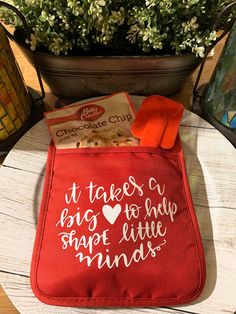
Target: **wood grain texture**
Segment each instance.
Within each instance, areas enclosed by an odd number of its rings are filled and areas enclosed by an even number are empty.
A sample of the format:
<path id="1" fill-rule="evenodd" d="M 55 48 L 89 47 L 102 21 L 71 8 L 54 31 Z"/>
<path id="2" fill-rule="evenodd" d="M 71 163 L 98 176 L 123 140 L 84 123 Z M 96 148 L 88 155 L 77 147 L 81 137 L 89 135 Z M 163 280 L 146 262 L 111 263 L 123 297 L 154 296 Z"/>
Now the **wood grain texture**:
<path id="1" fill-rule="evenodd" d="M 1 287 L 0 285 L 0 314 L 15 314 L 19 313 L 14 306 Z"/>
<path id="2" fill-rule="evenodd" d="M 42 305 L 33 295 L 29 286 L 29 268 L 35 231 L 35 222 L 40 201 L 47 150 L 49 139 L 47 129 L 41 121 L 25 136 L 20 141 L 7 157 L 3 166 L 0 171 L 0 282 L 21 313 L 108 313 L 186 313 L 233 313 L 236 308 L 236 303 L 234 295 L 236 279 L 235 268 L 235 238 L 235 206 L 236 202 L 235 193 L 235 151 L 223 136 L 207 123 L 195 116 L 186 112 L 182 120 L 181 135 L 186 156 L 187 168 L 194 202 L 203 240 L 207 263 L 207 284 L 200 300 L 195 304 L 175 309 L 141 309 L 105 310 L 58 308 Z M 12 44 L 13 50 L 23 73 L 27 85 L 39 90 L 35 72 L 16 45 Z M 187 80 L 182 91 L 171 98 L 183 103 L 187 109 L 191 107 L 193 85 L 197 74 L 197 70 L 191 78 Z M 207 61 L 200 84 L 208 81 L 223 45 L 223 41 L 216 49 L 214 57 Z M 0 314 L 9 314 L 18 313 L 0 287 Z M 47 109 L 53 108 L 56 98 L 45 83 Z"/>
<path id="3" fill-rule="evenodd" d="M 132 313 L 180 313 L 184 311 L 188 313 L 233 313 L 235 309 L 234 285 L 236 281 L 235 255 L 235 243 L 236 235 L 235 230 L 236 218 L 235 213 L 236 195 L 232 192 L 236 190 L 235 182 L 236 170 L 233 166 L 235 159 L 235 151 L 232 145 L 217 131 L 208 124 L 193 114 L 185 111 L 180 132 L 185 153 L 186 163 L 193 198 L 203 240 L 207 265 L 207 282 L 203 293 L 196 303 L 178 308 L 160 309 L 133 309 L 128 311 Z M 0 170 L 1 187 L 0 208 L 0 281 L 7 293 L 21 313 L 120 313 L 127 313 L 127 309 L 119 310 L 97 310 L 62 308 L 46 306 L 39 302 L 33 295 L 29 285 L 29 270 L 36 227 L 36 223 L 41 196 L 48 144 L 50 139 L 47 133 L 47 128 L 44 121 L 39 121 L 17 144 L 5 160 Z"/>

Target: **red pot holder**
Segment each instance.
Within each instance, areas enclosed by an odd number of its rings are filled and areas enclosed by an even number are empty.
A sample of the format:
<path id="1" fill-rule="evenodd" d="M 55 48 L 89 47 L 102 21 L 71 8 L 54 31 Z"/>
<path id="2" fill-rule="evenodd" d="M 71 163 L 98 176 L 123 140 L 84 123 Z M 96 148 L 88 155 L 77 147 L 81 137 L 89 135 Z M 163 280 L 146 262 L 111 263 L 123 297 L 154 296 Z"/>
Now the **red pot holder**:
<path id="1" fill-rule="evenodd" d="M 191 198 L 180 140 L 178 137 L 172 150 L 148 147 L 127 147 L 67 149 L 56 150 L 52 143 L 49 149 L 44 189 L 31 268 L 31 286 L 38 299 L 45 303 L 54 305 L 86 307 L 123 306 L 162 306 L 183 304 L 191 301 L 198 297 L 203 288 L 205 279 L 205 260 L 199 231 Z"/>

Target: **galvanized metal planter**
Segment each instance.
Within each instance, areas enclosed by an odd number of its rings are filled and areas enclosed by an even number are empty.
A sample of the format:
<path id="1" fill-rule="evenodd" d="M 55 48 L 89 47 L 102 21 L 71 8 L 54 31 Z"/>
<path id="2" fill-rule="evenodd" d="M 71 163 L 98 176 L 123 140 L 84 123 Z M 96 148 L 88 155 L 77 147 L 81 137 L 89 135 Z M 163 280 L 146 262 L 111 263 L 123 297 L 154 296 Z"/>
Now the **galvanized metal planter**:
<path id="1" fill-rule="evenodd" d="M 131 94 L 142 95 L 158 94 L 165 95 L 171 95 L 177 93 L 181 88 L 185 80 L 195 69 L 199 65 L 200 61 L 194 54 L 186 54 L 179 56 L 103 56 L 77 56 L 73 57 L 65 56 L 55 56 L 47 53 L 35 52 L 35 56 L 40 73 L 55 95 L 65 98 L 69 98 L 82 99 L 99 95 L 105 95 L 120 91 L 127 91 Z M 21 50 L 30 62 L 33 64 L 32 55 L 26 46 L 20 45 Z"/>
<path id="2" fill-rule="evenodd" d="M 39 51 L 32 52 L 21 37 L 10 33 L 5 29 L 7 35 L 19 45 L 24 54 L 33 66 L 35 66 L 42 92 L 42 98 L 45 96 L 40 74 L 48 84 L 54 94 L 62 98 L 77 99 L 82 99 L 99 95 L 104 95 L 122 91 L 126 91 L 131 94 L 142 95 L 158 94 L 167 96 L 177 93 L 181 88 L 185 80 L 195 69 L 200 64 L 200 59 L 196 58 L 194 54 L 185 54 L 178 56 L 174 55 L 156 56 L 57 56 L 47 53 L 37 52 Z M 23 37 L 25 37 L 25 30 L 29 39 L 29 29 L 26 21 L 23 15 L 14 7 L 7 3 L 0 1 L 0 5 L 14 11 L 21 19 L 23 23 Z"/>

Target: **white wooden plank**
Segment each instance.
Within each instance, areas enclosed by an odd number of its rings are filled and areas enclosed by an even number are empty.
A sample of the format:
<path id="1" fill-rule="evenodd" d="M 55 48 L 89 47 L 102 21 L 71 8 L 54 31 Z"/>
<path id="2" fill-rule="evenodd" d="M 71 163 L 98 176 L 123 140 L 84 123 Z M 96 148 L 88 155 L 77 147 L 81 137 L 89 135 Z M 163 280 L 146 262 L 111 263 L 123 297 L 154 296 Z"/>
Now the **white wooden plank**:
<path id="1" fill-rule="evenodd" d="M 213 209 L 209 213 L 209 209 L 197 207 L 196 210 L 200 224 L 206 257 L 207 267 L 207 277 L 206 286 L 202 298 L 194 305 L 184 307 L 184 310 L 200 313 L 206 313 L 202 311 L 206 307 L 210 309 L 207 313 L 212 313 L 214 308 L 214 313 L 220 313 L 221 307 L 230 312 L 234 301 L 234 291 L 227 289 L 229 281 L 236 282 L 235 262 L 235 241 L 236 237 L 235 230 L 236 218 L 233 210 L 220 208 Z M 4 219 L 0 218 L 5 227 L 0 229 L 0 270 L 22 274 L 28 276 L 34 236 L 33 226 L 17 219 L 13 217 L 5 216 Z M 12 283 L 7 281 L 5 283 L 1 278 L 1 282 L 9 295 L 8 289 L 11 289 Z M 22 290 L 20 295 L 23 297 L 25 292 Z M 36 300 L 32 298 L 32 303 Z M 214 227 L 212 229 L 211 223 Z"/>
<path id="2" fill-rule="evenodd" d="M 185 157 L 187 171 L 194 203 L 198 205 L 214 207 L 224 207 L 235 208 L 236 200 L 236 193 L 232 193 L 232 191 L 236 191 L 236 169 L 235 165 L 236 161 L 236 150 L 218 131 L 205 129 L 195 129 L 190 131 L 190 127 L 181 127 L 180 133 L 182 140 Z"/>
<path id="3" fill-rule="evenodd" d="M 202 294 L 193 304 L 180 307 L 180 309 L 194 312 L 207 314 L 234 313 L 236 306 L 235 291 L 233 287 L 236 281 L 236 266 L 235 268 L 236 254 L 235 248 L 236 246 L 236 218 L 235 211 L 230 209 L 216 208 L 209 209 L 195 206 L 195 208 L 200 228 L 206 260 L 206 283 Z"/>
<path id="4" fill-rule="evenodd" d="M 195 114 L 187 110 L 185 110 L 181 121 L 181 125 L 190 126 L 199 128 L 203 128 L 214 129 L 214 127 L 204 120 Z M 131 98 L 133 102 L 136 109 L 137 110 L 140 108 L 142 101 L 146 98 L 141 96 L 136 96 L 132 95 Z"/>
<path id="5" fill-rule="evenodd" d="M 218 207 L 222 207 L 235 208 L 233 204 L 236 204 L 236 194 L 232 191 L 236 191 L 236 182 L 234 181 L 230 182 L 230 180 L 225 182 L 223 179 L 218 181 L 214 180 L 214 171 L 211 172 L 207 178 L 202 176 L 201 177 L 197 176 L 192 176 L 191 173 L 188 175 L 190 183 L 190 187 L 193 200 L 194 204 L 202 206 Z M 212 175 L 212 177 L 209 176 Z"/>
<path id="6" fill-rule="evenodd" d="M 9 244 L 10 246 L 14 246 L 16 240 L 15 237 L 19 238 L 15 230 L 20 224 L 26 222 L 33 225 L 32 226 L 28 226 L 27 231 L 34 233 L 37 214 L 40 203 L 43 182 L 41 177 L 38 178 L 37 175 L 25 172 L 22 176 L 22 171 L 15 169 L 9 169 L 3 168 L 1 171 L 1 179 L 3 179 L 5 187 L 1 194 L 0 203 L 0 212 L 5 215 L 16 218 L 16 222 L 17 226 L 12 226 L 12 232 L 6 236 L 10 238 L 10 240 L 13 236 L 13 243 Z M 214 208 L 210 211 L 214 212 L 213 217 L 219 217 L 219 220 L 214 221 L 214 226 L 218 228 L 221 222 L 221 220 L 225 222 L 223 232 L 227 231 L 229 232 L 228 237 L 233 231 L 228 227 L 234 220 L 234 216 L 226 214 L 225 211 L 219 208 Z M 210 230 L 211 223 L 210 218 L 206 220 L 207 209 L 199 207 L 197 210 L 200 226 L 205 226 L 205 230 Z M 193 187 L 193 193 L 194 199 L 198 198 L 199 189 L 197 187 L 197 192 Z M 219 241 L 224 241 L 226 244 L 226 239 L 221 239 L 222 235 L 217 228 L 216 235 L 220 234 Z M 3 236 L 6 235 L 5 230 L 6 232 L 5 217 L 4 222 Z M 32 239 L 33 237 L 28 234 L 20 237 L 22 238 L 26 237 Z M 0 250 L 5 254 L 6 253 L 4 249 L 5 245 L 5 240 L 3 240 L 4 247 Z M 22 244 L 17 244 L 17 247 L 22 247 Z M 228 197 L 232 194 L 229 190 Z M 11 230 L 11 224 L 9 227 L 9 233 Z M 21 268 L 24 269 L 24 263 Z M 11 189 L 13 185 L 15 189 Z M 21 252 L 18 253 L 21 257 Z M 29 252 L 28 256 L 31 256 Z M 204 239 L 205 235 L 203 235 Z M 31 243 L 30 247 L 32 247 Z M 209 217 L 209 210 L 208 215 Z"/>
<path id="7" fill-rule="evenodd" d="M 42 303 L 34 297 L 33 292 L 31 291 L 28 278 L 21 277 L 0 272 L 0 280 L 4 288 L 7 292 L 10 299 L 14 301 L 14 304 L 21 314 L 34 314 L 32 313 L 41 314 L 93 314 L 128 314 L 126 313 L 135 314 L 152 314 L 156 313 L 175 314 L 182 314 L 181 311 L 164 308 L 123 308 L 113 309 L 115 308 L 108 309 L 100 308 L 102 309 L 82 308 L 61 307 L 53 306 L 49 306 Z"/>
<path id="8" fill-rule="evenodd" d="M 236 202 L 236 194 L 229 193 L 232 190 L 236 190 L 236 180 L 233 179 L 236 177 L 236 167 L 229 167 L 228 165 L 234 165 L 236 158 L 236 151 L 229 142 L 225 142 L 225 138 L 218 133 L 217 131 L 205 129 L 194 129 L 193 131 L 188 127 L 181 127 L 181 134 L 185 155 L 186 165 L 194 202 L 199 205 L 203 205 L 207 203 L 211 206 L 229 207 Z M 8 157 L 3 166 L 19 168 L 36 173 L 44 174 L 47 151 L 26 151 L 20 150 L 16 147 Z M 13 183 L 10 183 L 11 188 Z M 32 139 L 29 140 L 31 143 Z M 227 177 L 227 182 L 225 179 Z"/>
<path id="9" fill-rule="evenodd" d="M 207 243 L 209 242 L 208 247 L 212 246 L 213 240 L 217 247 L 219 246 L 229 250 L 234 250 L 236 246 L 236 217 L 234 209 L 226 209 L 218 207 L 210 209 L 206 207 L 200 207 L 195 205 L 195 211 L 197 218 L 202 238 L 204 239 L 206 248 L 205 251 L 207 254 Z"/>
<path id="10" fill-rule="evenodd" d="M 236 256 L 235 249 L 226 249 L 215 242 L 203 241 L 206 257 L 206 272 L 207 270 L 206 284 L 202 294 L 193 304 L 180 307 L 180 309 L 194 312 L 199 313 L 209 314 L 234 313 L 236 306 L 235 291 L 234 287 L 236 278 L 235 263 Z"/>
<path id="11" fill-rule="evenodd" d="M 32 128 L 20 139 L 8 155 L 4 161 L 3 166 L 12 167 L 26 170 L 26 171 L 38 173 L 43 173 L 46 162 L 48 146 L 50 142 L 50 136 L 46 125 L 43 119 Z"/>
<path id="12" fill-rule="evenodd" d="M 183 118 L 181 132 L 187 167 L 194 202 L 203 239 L 207 265 L 207 282 L 202 296 L 192 305 L 181 307 L 181 310 L 197 313 L 233 313 L 235 306 L 234 288 L 236 280 L 235 259 L 236 236 L 235 232 L 236 176 L 235 169 L 236 152 L 232 145 L 221 135 L 196 116 L 186 113 Z M 0 184 L 1 188 L 0 201 L 0 271 L 12 272 L 28 276 L 35 231 L 35 221 L 41 197 L 43 174 L 49 140 L 47 129 L 42 120 L 28 132 L 15 147 L 8 156 L 0 172 Z M 15 304 L 20 304 L 19 311 L 25 313 L 104 313 L 104 310 L 72 309 L 49 307 L 45 308 L 32 294 L 27 278 L 17 276 L 0 272 L 0 281 L 3 285 Z M 174 312 L 167 309 L 147 309 L 143 308 L 132 310 L 138 313 L 157 313 L 165 311 Z M 105 310 L 108 313 L 127 313 L 127 309 L 121 310 Z M 185 127 L 189 122 L 192 127 Z"/>
<path id="13" fill-rule="evenodd" d="M 42 193 L 44 176 L 40 176 L 36 174 L 12 168 L 2 167 L 1 169 L 0 182 L 1 188 L 2 186 L 0 197 L 0 213 L 11 216 L 29 223 L 29 224 L 35 225 L 35 217 L 37 217 L 41 201 L 41 197 Z"/>
<path id="14" fill-rule="evenodd" d="M 229 280 L 232 282 L 232 288 L 235 281 L 235 272 L 232 272 L 232 268 L 227 266 L 227 265 L 231 266 L 229 262 L 230 260 L 233 265 L 233 258 L 235 261 L 235 254 L 233 255 L 218 247 L 216 254 L 214 251 L 214 247 L 212 246 L 208 248 L 207 255 L 207 280 L 205 288 L 201 297 L 194 304 L 186 306 L 179 307 L 180 310 L 184 310 L 189 312 L 210 314 L 213 313 L 222 313 L 224 311 L 228 313 L 233 313 L 235 306 L 235 293 L 234 289 L 227 289 Z M 39 313 L 39 310 L 46 310 L 45 305 L 41 304 L 36 298 L 32 297 L 32 293 L 29 285 L 29 281 L 26 277 L 22 279 L 26 282 L 22 288 L 20 281 L 23 277 L 17 277 L 15 283 L 13 279 L 16 277 L 10 274 L 10 278 L 3 279 L 0 271 L 0 277 L 1 283 L 8 294 L 20 311 L 22 313 Z M 23 302 L 26 309 L 19 307 L 17 297 L 19 297 L 21 302 Z M 52 313 L 59 313 L 56 307 L 51 307 L 47 310 L 52 310 Z M 219 260 L 220 256 L 223 257 L 222 265 L 219 265 Z M 16 293 L 16 289 L 20 289 L 18 293 L 12 296 L 12 290 Z M 218 267 L 226 264 L 225 269 Z M 155 313 L 151 309 L 146 313 Z M 32 312 L 26 312 L 27 308 L 32 310 Z M 46 313 L 51 313 L 51 311 L 47 311 Z M 15 289 L 15 285 L 19 287 Z M 38 303 L 40 306 L 38 309 Z M 35 306 L 35 312 L 33 310 Z M 92 313 L 89 310 L 88 313 Z"/>
<path id="15" fill-rule="evenodd" d="M 33 127 L 15 146 L 5 160 L 2 166 L 12 167 L 26 170 L 27 171 L 38 173 L 42 173 L 46 163 L 48 144 L 49 146 L 50 138 L 47 128 L 44 121 L 41 121 Z M 187 161 L 188 159 L 188 155 L 196 154 L 196 147 L 198 147 L 198 155 L 207 153 L 212 159 L 211 149 L 215 149 L 217 147 L 219 151 L 215 158 L 216 162 L 220 163 L 220 156 L 225 157 L 225 155 L 230 155 L 227 150 L 223 149 L 224 145 L 222 145 L 225 141 L 224 137 L 219 135 L 218 131 L 211 129 L 202 129 L 192 128 L 184 126 L 180 128 L 180 132 Z M 234 151 L 233 147 L 229 142 L 230 151 Z M 32 138 L 37 138 L 37 141 L 32 140 Z M 233 153 L 231 158 L 235 157 Z M 198 140 L 199 136 L 201 140 Z"/>
<path id="16" fill-rule="evenodd" d="M 10 216 L 4 215 L 0 213 L 0 271 L 3 271 L 29 276 L 30 269 L 30 265 L 32 253 L 36 227 L 32 224 L 30 224 L 16 218 Z"/>
<path id="17" fill-rule="evenodd" d="M 34 236 L 35 225 L 24 223 L 24 220 L 28 220 L 28 211 L 31 211 L 31 219 L 35 218 L 32 212 L 34 196 L 33 189 L 34 184 L 31 180 L 26 189 L 23 189 L 25 195 L 19 194 L 18 190 L 22 185 L 22 175 L 18 174 L 22 171 L 14 169 L 7 169 L 7 171 L 11 171 L 9 188 L 4 191 L 5 195 L 9 196 L 9 193 L 15 192 L 11 200 L 11 198 L 4 199 L 4 207 L 0 205 L 1 211 L 5 210 L 3 214 L 10 215 L 0 219 L 5 228 L 0 228 L 0 243 L 4 246 L 0 247 L 1 257 L 0 255 L 1 267 L 2 270 L 10 271 L 28 275 Z M 209 249 L 207 245 L 211 245 L 213 236 L 210 232 L 212 224 L 214 227 L 214 231 L 215 243 L 217 243 L 217 247 L 224 245 L 225 250 L 234 248 L 235 234 L 235 229 L 232 227 L 236 225 L 234 212 L 228 209 L 216 208 L 211 208 L 211 217 L 209 217 L 209 210 L 206 208 L 196 207 L 196 211 L 198 215 L 198 219 L 202 230 L 203 231 L 202 236 L 204 240 L 206 254 Z M 231 269 L 227 269 L 224 271 L 230 275 L 230 280 L 234 268 L 232 264 Z M 12 199 L 14 199 L 18 203 L 16 207 L 12 207 Z M 225 251 L 223 251 L 222 256 L 218 256 L 218 263 L 220 263 L 221 257 L 225 257 Z M 25 173 L 25 175 L 30 177 L 37 175 Z M 29 177 L 24 177 L 24 181 L 28 182 Z M 16 182 L 11 182 L 12 178 L 16 178 Z M 1 173 L 5 173 L 5 169 L 1 169 Z M 24 196 L 27 196 L 27 201 L 25 202 Z M 13 247 L 13 252 L 8 249 Z M 210 266 L 212 270 L 212 265 L 210 261 Z M 6 183 L 7 179 L 3 177 Z M 11 215 L 15 216 L 16 218 L 9 216 Z M 21 254 L 24 250 L 24 256 Z M 14 185 L 14 189 L 12 189 L 13 183 Z M 18 220 L 22 218 L 22 222 Z M 24 270 L 28 268 L 28 272 Z M 31 190 L 31 197 L 29 194 Z"/>
<path id="18" fill-rule="evenodd" d="M 4 162 L 5 165 L 13 167 L 17 167 L 28 171 L 40 173 L 45 165 L 46 159 L 46 154 L 51 137 L 50 137 L 48 129 L 44 120 L 41 120 L 22 137 L 10 152 L 12 153 L 8 155 Z M 196 115 L 185 110 L 181 124 L 185 126 L 191 126 L 191 128 L 203 128 L 215 130 L 212 126 Z M 137 109 L 138 109 L 141 103 L 145 97 L 133 96 L 132 98 Z M 185 135 L 184 140 L 188 141 L 189 137 Z M 192 131 L 187 133 L 192 135 Z M 80 103 L 89 101 L 85 100 Z M 202 143 L 203 141 L 202 137 L 201 139 Z M 214 137 L 217 138 L 217 135 Z M 27 159 L 27 163 L 25 162 Z"/>
<path id="19" fill-rule="evenodd" d="M 201 118 L 195 114 L 187 110 L 185 110 L 181 121 L 181 125 L 184 126 L 190 126 L 193 128 L 199 128 L 214 129 L 214 127 L 206 121 Z"/>
<path id="20" fill-rule="evenodd" d="M 209 156 L 212 158 L 212 162 L 214 165 L 216 161 L 220 164 L 230 164 L 231 160 L 235 161 L 236 157 L 236 151 L 232 144 L 218 131 L 216 129 L 194 128 L 186 126 L 180 126 L 180 134 L 184 151 L 186 154 L 190 154 L 197 155 L 202 157 Z M 228 163 L 223 159 L 222 161 L 222 157 L 231 157 Z"/>

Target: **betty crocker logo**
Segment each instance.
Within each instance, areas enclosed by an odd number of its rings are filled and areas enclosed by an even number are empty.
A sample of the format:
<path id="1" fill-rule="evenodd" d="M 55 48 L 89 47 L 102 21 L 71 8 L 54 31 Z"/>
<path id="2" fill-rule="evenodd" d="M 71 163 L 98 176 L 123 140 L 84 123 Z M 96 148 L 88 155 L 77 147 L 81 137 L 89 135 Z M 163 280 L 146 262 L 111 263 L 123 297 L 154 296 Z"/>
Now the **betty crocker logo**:
<path id="1" fill-rule="evenodd" d="M 86 105 L 79 109 L 77 113 L 78 117 L 79 120 L 91 122 L 96 120 L 99 118 L 105 113 L 105 109 L 102 107 L 98 105 L 92 104 L 88 104 L 90 105 Z"/>

